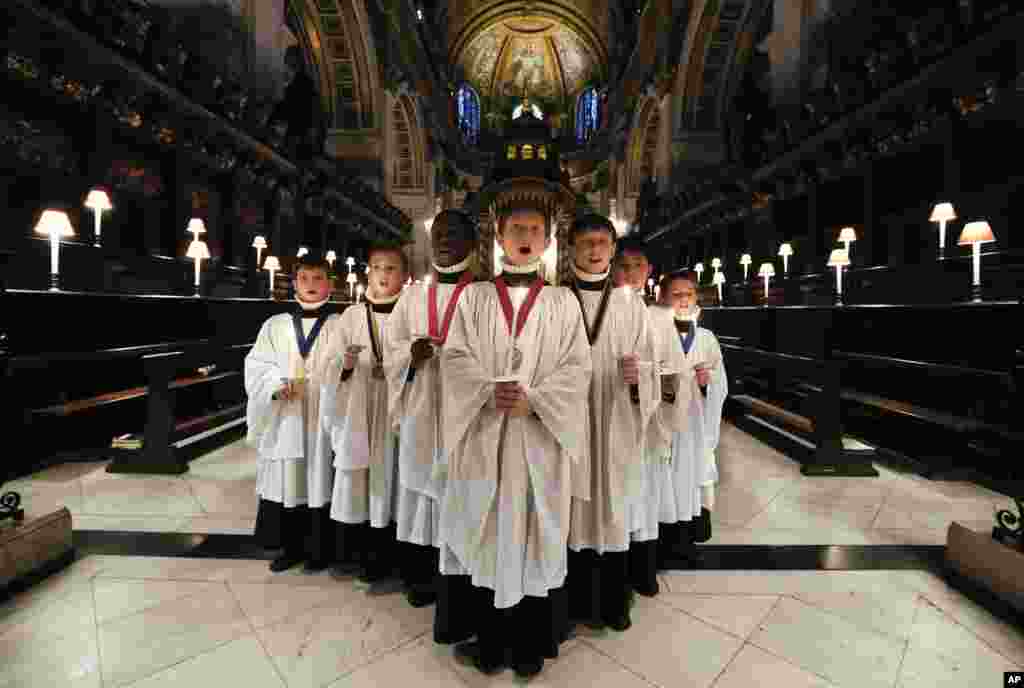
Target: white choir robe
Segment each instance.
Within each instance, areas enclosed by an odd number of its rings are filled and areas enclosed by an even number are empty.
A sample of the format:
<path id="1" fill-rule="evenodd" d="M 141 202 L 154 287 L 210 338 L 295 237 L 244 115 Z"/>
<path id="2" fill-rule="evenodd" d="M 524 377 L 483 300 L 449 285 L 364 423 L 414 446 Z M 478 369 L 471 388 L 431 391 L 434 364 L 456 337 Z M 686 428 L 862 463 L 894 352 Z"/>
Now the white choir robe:
<path id="1" fill-rule="evenodd" d="M 398 472 L 400 489 L 396 507 L 397 540 L 420 545 L 438 546 L 440 506 L 446 480 L 447 460 L 441 439 L 440 417 L 443 393 L 440 371 L 441 349 L 435 347 L 435 356 L 420 364 L 411 383 L 407 381 L 411 365 L 411 347 L 416 337 L 428 335 L 428 286 L 416 284 L 405 288 L 388 321 L 388 333 L 385 360 L 389 390 L 389 411 L 393 430 L 399 434 Z M 456 284 L 437 283 L 438 321 L 439 327 Z"/>
<path id="2" fill-rule="evenodd" d="M 646 429 L 643 449 L 642 498 L 638 508 L 634 509 L 631 524 L 631 542 L 643 542 L 657 540 L 662 494 L 662 483 L 666 478 L 665 464 L 669 464 L 673 432 L 686 432 L 688 424 L 688 414 L 679 411 L 686 409 L 692 389 L 692 385 L 680 383 L 675 403 L 671 404 L 661 401 L 661 375 L 677 372 L 683 379 L 694 372 L 686 364 L 682 346 L 675 328 L 672 309 L 652 303 L 648 308 L 649 324 L 657 369 L 658 382 L 657 391 L 658 405 Z"/>
<path id="3" fill-rule="evenodd" d="M 683 432 L 676 431 L 672 434 L 670 460 L 664 464 L 659 518 L 662 523 L 672 523 L 691 520 L 701 514 L 701 507 L 713 509 L 714 485 L 719 481 L 715 455 L 718 445 L 723 405 L 728 393 L 728 384 L 719 344 L 712 331 L 698 327 L 689 353 L 684 353 L 684 361 L 691 372 L 688 376 L 689 398 L 685 407 L 688 418 L 687 430 Z M 707 399 L 703 396 L 698 385 L 695 372 L 697 367 L 711 368 L 711 378 L 707 388 Z"/>
<path id="4" fill-rule="evenodd" d="M 473 284 L 462 293 L 442 356 L 441 370 L 445 380 L 444 443 L 449 453 L 449 474 L 441 511 L 441 573 L 450 575 L 469 574 L 474 585 L 494 590 L 496 608 L 514 607 L 526 595 L 542 597 L 565 583 L 571 496 L 589 498 L 589 471 L 587 395 L 591 372 L 590 350 L 577 300 L 568 289 L 544 286 L 517 341 L 523 358 L 519 374 L 534 415 L 520 419 L 498 411 L 493 404 L 494 378 L 510 375 L 513 344 L 493 282 Z M 509 288 L 516 316 L 528 288 Z"/>
<path id="5" fill-rule="evenodd" d="M 329 315 L 304 362 L 300 356 L 291 312 L 270 317 L 261 328 L 255 344 L 245 359 L 245 388 L 247 396 L 247 443 L 256 449 L 259 456 L 257 494 L 263 499 L 281 504 L 287 508 L 305 505 L 314 508 L 324 507 L 331 500 L 333 473 L 329 438 L 320 422 L 320 387 L 328 372 L 337 334 L 338 314 Z M 283 387 L 283 379 L 295 376 L 297 365 L 303 365 L 306 381 L 303 399 L 288 401 L 273 401 L 271 396 Z M 313 318 L 302 318 L 304 333 L 307 337 L 315 322 Z"/>
<path id="6" fill-rule="evenodd" d="M 575 551 L 591 549 L 599 553 L 628 551 L 634 513 L 644 508 L 644 439 L 648 423 L 660 400 L 653 339 L 646 307 L 641 298 L 623 287 L 611 290 L 603 327 L 592 347 L 592 374 L 589 393 L 591 478 L 589 501 L 573 499 L 569 547 Z M 639 385 L 640 404 L 633 405 L 629 388 L 622 379 L 621 358 L 630 353 L 636 353 L 641 361 L 653 364 L 640 367 Z M 587 320 L 593 326 L 602 296 L 602 291 L 580 289 Z"/>
<path id="7" fill-rule="evenodd" d="M 323 386 L 321 407 L 335 457 L 335 474 L 333 496 L 331 502 L 331 519 L 342 523 L 357 524 L 368 522 L 375 528 L 386 528 L 393 520 L 396 477 L 397 438 L 392 431 L 388 414 L 387 381 L 372 377 L 374 359 L 364 303 L 347 307 L 338 321 L 335 354 Z M 345 350 L 352 345 L 364 345 L 350 378 L 341 381 Z M 388 313 L 374 313 L 382 339 L 386 336 Z"/>

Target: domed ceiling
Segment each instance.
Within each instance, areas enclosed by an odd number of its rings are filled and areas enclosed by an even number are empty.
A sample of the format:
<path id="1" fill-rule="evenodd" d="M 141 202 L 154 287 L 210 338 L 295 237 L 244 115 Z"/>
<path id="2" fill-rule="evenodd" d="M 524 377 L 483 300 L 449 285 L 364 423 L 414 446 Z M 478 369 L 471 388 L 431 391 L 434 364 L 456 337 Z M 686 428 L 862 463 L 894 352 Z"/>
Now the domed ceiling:
<path id="1" fill-rule="evenodd" d="M 596 50 L 575 32 L 558 21 L 542 17 L 517 17 L 496 22 L 480 32 L 465 44 L 455 60 L 462 67 L 466 79 L 471 82 L 482 96 L 521 96 L 526 92 L 532 97 L 553 100 L 576 96 L 591 78 L 601 78 L 602 67 Z"/>

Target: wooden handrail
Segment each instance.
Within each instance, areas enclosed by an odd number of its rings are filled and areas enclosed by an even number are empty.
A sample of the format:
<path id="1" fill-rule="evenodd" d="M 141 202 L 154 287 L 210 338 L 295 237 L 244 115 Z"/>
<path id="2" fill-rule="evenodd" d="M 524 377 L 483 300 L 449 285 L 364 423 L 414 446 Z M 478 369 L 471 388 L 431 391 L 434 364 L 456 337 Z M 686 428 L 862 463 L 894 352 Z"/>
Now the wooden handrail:
<path id="1" fill-rule="evenodd" d="M 217 342 L 211 339 L 200 339 L 124 347 L 120 347 L 93 351 L 51 352 L 39 354 L 14 356 L 10 360 L 10 370 L 31 369 L 48 366 L 55 363 L 83 362 L 109 360 L 136 357 L 142 358 L 147 356 L 180 349 L 195 347 L 216 346 Z"/>
<path id="2" fill-rule="evenodd" d="M 832 358 L 839 360 L 859 361 L 882 364 L 889 366 L 916 369 L 925 369 L 930 372 L 937 372 L 953 375 L 973 375 L 997 378 L 1004 381 L 1011 377 L 1009 372 L 981 369 L 971 367 L 937 363 L 870 354 L 833 350 L 831 354 Z"/>

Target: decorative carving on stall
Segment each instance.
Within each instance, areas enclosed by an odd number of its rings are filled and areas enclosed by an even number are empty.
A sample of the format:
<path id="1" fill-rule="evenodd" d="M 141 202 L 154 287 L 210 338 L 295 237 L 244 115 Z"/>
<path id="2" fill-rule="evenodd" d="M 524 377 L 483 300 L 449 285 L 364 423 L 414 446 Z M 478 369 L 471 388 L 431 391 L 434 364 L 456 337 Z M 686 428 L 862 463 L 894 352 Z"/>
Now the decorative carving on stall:
<path id="1" fill-rule="evenodd" d="M 1010 509 L 999 509 L 995 515 L 996 524 L 993 529 L 992 536 L 997 541 L 1020 550 L 1024 552 L 1024 513 L 1024 497 L 1018 497 L 1014 499 L 1016 507 L 1016 514 Z"/>

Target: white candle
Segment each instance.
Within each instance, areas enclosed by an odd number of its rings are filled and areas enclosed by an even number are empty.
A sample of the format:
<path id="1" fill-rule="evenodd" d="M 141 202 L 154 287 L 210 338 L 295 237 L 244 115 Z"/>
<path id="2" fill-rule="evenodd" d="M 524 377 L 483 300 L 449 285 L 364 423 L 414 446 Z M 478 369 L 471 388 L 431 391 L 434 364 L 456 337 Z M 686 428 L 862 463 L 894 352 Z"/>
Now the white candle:
<path id="1" fill-rule="evenodd" d="M 261 255 L 262 249 L 263 248 L 257 247 L 257 268 L 260 266 L 261 262 Z"/>
<path id="2" fill-rule="evenodd" d="M 199 288 L 200 282 L 200 259 L 195 257 L 195 286 Z"/>
<path id="3" fill-rule="evenodd" d="M 788 255 L 783 255 L 784 267 L 784 275 L 788 274 Z"/>
<path id="4" fill-rule="evenodd" d="M 723 299 L 723 286 L 721 282 L 717 283 L 718 296 L 720 304 L 722 303 Z"/>
<path id="5" fill-rule="evenodd" d="M 98 209 L 94 209 L 94 244 L 98 246 L 100 242 L 101 224 L 101 218 L 102 212 Z"/>
<path id="6" fill-rule="evenodd" d="M 842 292 L 842 265 L 836 265 L 837 289 L 837 293 L 841 298 Z"/>
<path id="7" fill-rule="evenodd" d="M 981 251 L 980 253 L 981 242 L 976 241 L 972 244 L 973 274 L 973 285 L 978 288 L 981 284 L 980 277 Z"/>

